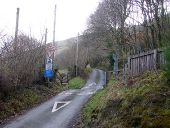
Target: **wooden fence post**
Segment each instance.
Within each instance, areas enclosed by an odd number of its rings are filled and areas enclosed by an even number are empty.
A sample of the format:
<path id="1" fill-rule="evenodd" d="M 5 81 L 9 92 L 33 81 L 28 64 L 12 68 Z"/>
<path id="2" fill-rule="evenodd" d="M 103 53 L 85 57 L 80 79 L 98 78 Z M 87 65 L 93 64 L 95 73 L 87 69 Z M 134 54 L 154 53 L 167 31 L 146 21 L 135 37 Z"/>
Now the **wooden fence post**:
<path id="1" fill-rule="evenodd" d="M 128 84 L 129 77 L 128 72 L 129 74 L 128 68 L 128 64 L 126 64 L 124 65 L 123 74 L 123 80 L 125 85 L 127 86 Z"/>
<path id="2" fill-rule="evenodd" d="M 127 69 L 128 67 L 127 71 L 128 73 L 127 74 L 129 78 L 131 75 L 131 64 L 130 60 L 131 62 L 130 57 L 128 57 L 128 64 Z"/>
<path id="3" fill-rule="evenodd" d="M 158 69 L 157 68 L 157 63 L 158 65 L 157 61 L 158 63 L 157 56 L 157 49 L 156 49 L 152 52 L 154 52 L 154 57 L 153 55 L 154 59 L 153 57 L 154 61 L 154 70 Z"/>
<path id="4" fill-rule="evenodd" d="M 160 68 L 161 64 L 167 63 L 165 61 L 165 59 L 163 53 L 164 52 L 158 49 L 156 49 L 154 50 L 143 53 L 137 54 L 139 55 L 130 56 L 126 59 L 128 59 L 127 63 L 128 64 L 123 66 L 123 71 L 124 75 L 123 78 L 125 78 L 127 75 L 127 79 L 128 81 L 128 78 L 139 75 L 144 72 L 149 70 L 150 71 L 156 70 Z M 127 73 L 127 74 L 126 76 L 126 71 Z M 127 71 L 126 70 L 127 68 Z"/>
<path id="5" fill-rule="evenodd" d="M 116 79 L 118 79 L 118 58 L 117 54 L 113 54 L 112 56 L 114 61 L 113 73 Z"/>

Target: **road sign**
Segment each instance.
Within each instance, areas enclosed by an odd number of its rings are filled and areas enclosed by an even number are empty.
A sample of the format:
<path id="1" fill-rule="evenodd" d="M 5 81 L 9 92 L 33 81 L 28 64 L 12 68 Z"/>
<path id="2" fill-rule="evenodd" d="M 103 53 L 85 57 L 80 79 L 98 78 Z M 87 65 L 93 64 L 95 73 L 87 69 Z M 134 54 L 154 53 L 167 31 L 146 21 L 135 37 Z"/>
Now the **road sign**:
<path id="1" fill-rule="evenodd" d="M 47 58 L 45 69 L 44 76 L 46 78 L 52 78 L 54 75 L 54 73 L 52 69 L 52 59 L 48 57 Z"/>
<path id="2" fill-rule="evenodd" d="M 44 77 L 47 78 L 52 78 L 54 76 L 54 72 L 51 70 L 45 70 L 44 73 Z"/>
<path id="3" fill-rule="evenodd" d="M 55 50 L 56 50 L 54 45 L 52 44 L 47 44 L 46 47 L 46 61 L 45 68 L 44 77 L 47 78 L 52 78 L 54 75 L 53 68 L 52 70 L 53 65 L 52 67 L 54 56 Z"/>
<path id="4" fill-rule="evenodd" d="M 48 70 L 52 70 L 52 59 L 48 57 L 47 56 L 47 60 L 45 69 Z"/>

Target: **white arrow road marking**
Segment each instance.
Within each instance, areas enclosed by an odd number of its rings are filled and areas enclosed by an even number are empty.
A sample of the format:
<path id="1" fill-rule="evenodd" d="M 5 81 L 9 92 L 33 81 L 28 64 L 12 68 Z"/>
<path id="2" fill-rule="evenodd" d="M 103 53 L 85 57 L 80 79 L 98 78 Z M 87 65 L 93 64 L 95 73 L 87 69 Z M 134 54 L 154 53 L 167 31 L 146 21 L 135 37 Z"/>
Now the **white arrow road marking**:
<path id="1" fill-rule="evenodd" d="M 62 101 L 64 102 L 60 101 L 62 102 L 55 102 L 53 107 L 52 112 L 55 112 L 64 107 L 68 105 L 71 101 Z M 56 106 L 59 104 L 64 104 L 59 107 Z"/>

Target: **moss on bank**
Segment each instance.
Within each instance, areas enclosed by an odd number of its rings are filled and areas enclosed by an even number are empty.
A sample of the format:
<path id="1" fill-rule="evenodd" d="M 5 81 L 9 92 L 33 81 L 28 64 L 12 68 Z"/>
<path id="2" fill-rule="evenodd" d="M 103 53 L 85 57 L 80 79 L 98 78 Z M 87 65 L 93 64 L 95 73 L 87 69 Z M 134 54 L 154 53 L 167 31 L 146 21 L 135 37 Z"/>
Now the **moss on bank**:
<path id="1" fill-rule="evenodd" d="M 106 89 L 101 91 L 91 98 L 90 102 L 85 106 L 84 111 L 84 127 L 103 128 L 133 128 L 131 127 L 138 128 L 166 128 L 170 127 L 170 88 L 164 81 L 164 73 L 162 72 L 154 73 L 148 72 L 143 75 L 139 77 L 132 80 L 134 84 L 129 87 L 125 86 L 120 82 L 111 80 L 109 84 Z"/>

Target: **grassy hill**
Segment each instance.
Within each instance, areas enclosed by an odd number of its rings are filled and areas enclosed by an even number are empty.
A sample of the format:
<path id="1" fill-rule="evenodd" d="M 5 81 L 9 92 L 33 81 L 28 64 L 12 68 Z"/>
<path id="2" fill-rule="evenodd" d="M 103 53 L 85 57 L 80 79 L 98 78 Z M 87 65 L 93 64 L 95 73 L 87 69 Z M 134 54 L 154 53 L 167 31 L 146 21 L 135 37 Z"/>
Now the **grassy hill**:
<path id="1" fill-rule="evenodd" d="M 164 76 L 164 72 L 160 71 L 158 72 L 148 72 L 141 76 L 137 78 L 131 79 L 131 86 L 124 86 L 121 82 L 111 79 L 108 85 L 105 89 L 101 91 L 91 98 L 90 102 L 85 106 L 83 113 L 83 121 L 76 127 L 95 128 L 170 128 L 170 87 L 165 81 Z"/>

